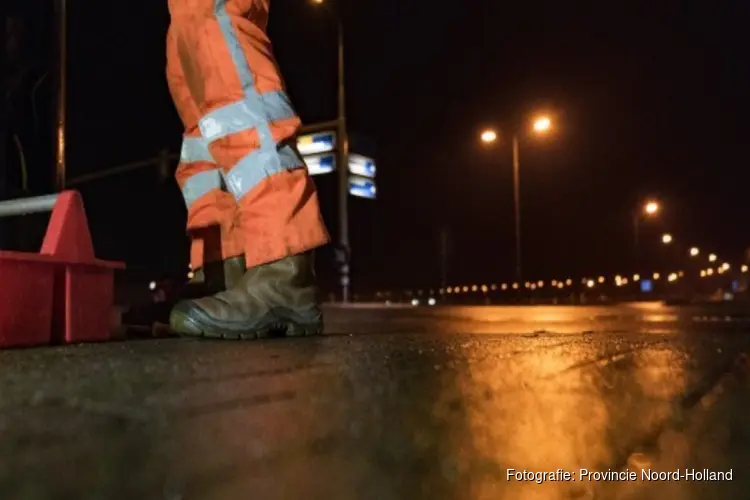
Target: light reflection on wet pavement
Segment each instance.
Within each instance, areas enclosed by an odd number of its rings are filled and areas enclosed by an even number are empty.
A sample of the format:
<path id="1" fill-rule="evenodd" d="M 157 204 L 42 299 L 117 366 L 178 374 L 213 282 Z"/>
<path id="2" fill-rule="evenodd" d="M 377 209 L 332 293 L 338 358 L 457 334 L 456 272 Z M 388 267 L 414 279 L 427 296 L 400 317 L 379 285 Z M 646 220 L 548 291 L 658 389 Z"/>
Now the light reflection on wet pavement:
<path id="1" fill-rule="evenodd" d="M 0 352 L 0 458 L 0 498 L 155 499 L 412 499 L 723 498 L 746 498 L 750 447 L 748 358 L 750 326 L 741 310 L 718 308 L 670 308 L 654 304 L 603 307 L 330 308 L 328 335 L 315 339 L 233 343 L 163 340 Z M 658 470 L 733 470 L 732 482 L 640 481 L 642 467 Z M 563 470 L 575 473 L 577 481 L 536 483 L 507 480 L 510 468 L 535 472 Z M 638 481 L 582 482 L 576 475 L 582 468 L 601 471 L 637 470 Z"/>

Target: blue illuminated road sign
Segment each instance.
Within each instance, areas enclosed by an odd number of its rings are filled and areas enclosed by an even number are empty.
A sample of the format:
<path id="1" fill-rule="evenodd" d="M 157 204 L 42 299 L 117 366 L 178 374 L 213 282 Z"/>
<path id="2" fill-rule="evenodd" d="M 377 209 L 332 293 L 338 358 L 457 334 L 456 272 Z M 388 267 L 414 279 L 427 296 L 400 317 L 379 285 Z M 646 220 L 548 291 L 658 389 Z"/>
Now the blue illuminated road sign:
<path id="1" fill-rule="evenodd" d="M 349 157 L 349 170 L 352 174 L 372 179 L 376 174 L 376 168 L 375 161 L 371 158 L 355 154 L 351 154 Z"/>
<path id="2" fill-rule="evenodd" d="M 336 146 L 336 133 L 333 131 L 326 131 L 328 132 L 323 132 L 305 135 L 298 137 L 297 144 L 300 154 L 305 155 L 309 155 L 330 152 L 334 150 Z"/>
<path id="3" fill-rule="evenodd" d="M 375 199 L 377 190 L 375 183 L 372 179 L 358 176 L 350 176 L 349 181 L 349 193 L 353 196 L 369 199 Z"/>
<path id="4" fill-rule="evenodd" d="M 334 172 L 336 168 L 335 153 L 328 153 L 326 154 L 321 154 L 305 156 L 303 158 L 310 174 L 311 175 L 320 175 Z"/>

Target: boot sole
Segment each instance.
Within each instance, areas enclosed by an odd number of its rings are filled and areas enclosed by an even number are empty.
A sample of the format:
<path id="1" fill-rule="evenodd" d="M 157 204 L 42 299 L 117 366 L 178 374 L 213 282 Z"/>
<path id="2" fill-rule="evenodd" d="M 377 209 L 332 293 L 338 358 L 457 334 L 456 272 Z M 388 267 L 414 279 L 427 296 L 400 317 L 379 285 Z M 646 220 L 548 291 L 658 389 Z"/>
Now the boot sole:
<path id="1" fill-rule="evenodd" d="M 253 340 L 280 337 L 307 337 L 321 334 L 323 330 L 323 324 L 322 317 L 312 321 L 306 321 L 292 310 L 279 308 L 273 310 L 273 319 L 260 326 L 255 325 L 244 328 L 240 326 L 231 328 L 216 324 L 207 316 L 193 310 L 193 314 L 177 311 L 171 314 L 180 316 L 179 322 L 188 326 L 190 331 L 173 329 L 173 332 L 181 336 L 220 340 Z M 174 323 L 170 318 L 170 324 Z"/>

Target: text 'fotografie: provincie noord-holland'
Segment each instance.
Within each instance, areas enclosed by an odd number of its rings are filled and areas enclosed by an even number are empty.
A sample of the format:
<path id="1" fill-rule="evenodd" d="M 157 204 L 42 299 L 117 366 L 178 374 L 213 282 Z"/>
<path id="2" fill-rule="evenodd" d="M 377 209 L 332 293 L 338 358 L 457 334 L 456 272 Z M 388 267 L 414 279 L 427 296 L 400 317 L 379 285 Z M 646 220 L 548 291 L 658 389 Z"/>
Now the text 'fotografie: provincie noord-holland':
<path id="1" fill-rule="evenodd" d="M 672 471 L 657 471 L 649 469 L 632 470 L 628 469 L 623 470 L 591 471 L 584 469 L 573 471 L 558 469 L 554 471 L 535 471 L 507 469 L 507 481 L 533 482 L 538 483 L 562 481 L 594 481 L 598 482 L 617 481 L 732 481 L 733 470 L 723 471 L 716 471 L 708 469 L 679 469 Z"/>

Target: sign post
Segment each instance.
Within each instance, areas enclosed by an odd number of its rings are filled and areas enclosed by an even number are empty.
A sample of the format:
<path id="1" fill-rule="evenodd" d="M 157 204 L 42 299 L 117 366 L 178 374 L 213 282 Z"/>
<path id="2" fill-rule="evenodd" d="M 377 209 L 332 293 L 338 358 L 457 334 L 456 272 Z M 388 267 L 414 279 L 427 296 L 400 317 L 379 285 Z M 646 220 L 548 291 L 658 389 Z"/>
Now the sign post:
<path id="1" fill-rule="evenodd" d="M 337 246 L 337 261 L 341 275 L 342 302 L 349 302 L 350 276 L 350 261 L 351 251 L 348 232 L 348 195 L 365 199 L 376 199 L 377 190 L 375 182 L 376 168 L 375 161 L 371 158 L 356 154 L 349 154 L 346 131 L 341 122 L 344 119 L 340 116 L 337 129 L 327 129 L 328 123 L 315 125 L 305 128 L 310 132 L 298 137 L 297 142 L 298 151 L 302 155 L 310 175 L 325 175 L 336 171 L 339 181 L 339 242 Z M 346 168 L 341 165 L 347 164 Z"/>

